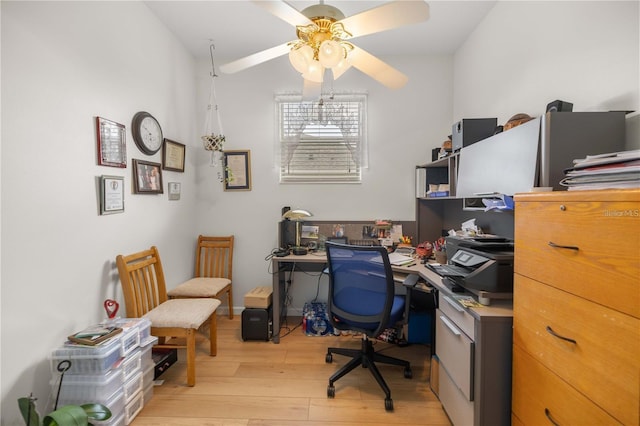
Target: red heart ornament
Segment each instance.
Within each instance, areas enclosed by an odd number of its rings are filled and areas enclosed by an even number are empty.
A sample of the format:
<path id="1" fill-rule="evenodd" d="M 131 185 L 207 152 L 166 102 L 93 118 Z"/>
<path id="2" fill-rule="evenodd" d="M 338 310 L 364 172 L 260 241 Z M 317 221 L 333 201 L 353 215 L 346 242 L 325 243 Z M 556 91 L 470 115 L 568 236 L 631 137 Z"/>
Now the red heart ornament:
<path id="1" fill-rule="evenodd" d="M 104 307 L 106 312 L 109 319 L 113 319 L 116 315 L 119 308 L 119 305 L 117 301 L 110 299 L 108 299 L 104 301 Z"/>

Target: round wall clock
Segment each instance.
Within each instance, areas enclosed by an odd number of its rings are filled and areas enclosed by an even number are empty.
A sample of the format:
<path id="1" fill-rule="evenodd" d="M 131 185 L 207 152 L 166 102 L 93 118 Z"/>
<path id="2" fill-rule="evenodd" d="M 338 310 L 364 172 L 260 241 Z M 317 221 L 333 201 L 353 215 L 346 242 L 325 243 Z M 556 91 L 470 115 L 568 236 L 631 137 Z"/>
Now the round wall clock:
<path id="1" fill-rule="evenodd" d="M 152 115 L 147 112 L 142 111 L 135 114 L 132 121 L 132 133 L 134 141 L 140 150 L 147 155 L 152 155 L 159 151 L 163 143 L 163 135 L 162 130 L 157 120 Z"/>

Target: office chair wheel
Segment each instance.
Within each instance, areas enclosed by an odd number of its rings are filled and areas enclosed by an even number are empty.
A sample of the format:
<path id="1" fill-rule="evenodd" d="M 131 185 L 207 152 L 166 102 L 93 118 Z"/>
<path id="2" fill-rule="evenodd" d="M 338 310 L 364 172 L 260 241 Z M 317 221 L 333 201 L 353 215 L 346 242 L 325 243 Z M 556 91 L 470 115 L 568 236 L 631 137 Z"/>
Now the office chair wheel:
<path id="1" fill-rule="evenodd" d="M 331 385 L 330 384 L 327 388 L 327 397 L 332 398 L 336 397 L 335 396 L 335 386 Z"/>
<path id="2" fill-rule="evenodd" d="M 331 353 L 327 353 L 325 358 L 325 362 L 328 363 L 332 363 L 332 355 Z"/>
<path id="3" fill-rule="evenodd" d="M 404 378 L 409 379 L 413 378 L 412 377 L 412 371 L 410 367 L 405 367 L 404 372 Z"/>
<path id="4" fill-rule="evenodd" d="M 393 411 L 393 402 L 391 398 L 386 398 L 385 401 L 385 410 L 388 411 Z"/>

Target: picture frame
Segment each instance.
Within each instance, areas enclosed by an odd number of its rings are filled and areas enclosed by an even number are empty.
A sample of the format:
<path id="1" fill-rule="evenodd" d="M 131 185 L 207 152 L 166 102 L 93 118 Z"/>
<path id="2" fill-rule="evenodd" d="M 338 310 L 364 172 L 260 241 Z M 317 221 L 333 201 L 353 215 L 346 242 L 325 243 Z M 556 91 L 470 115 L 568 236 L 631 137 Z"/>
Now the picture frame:
<path id="1" fill-rule="evenodd" d="M 161 163 L 150 162 L 133 158 L 132 162 L 134 190 L 134 193 L 139 194 L 163 194 L 162 171 Z"/>
<path id="2" fill-rule="evenodd" d="M 179 182 L 168 182 L 168 199 L 171 200 L 178 200 L 180 199 L 181 191 L 181 183 Z"/>
<path id="3" fill-rule="evenodd" d="M 186 146 L 178 142 L 165 138 L 163 144 L 162 167 L 166 170 L 181 172 L 184 172 L 185 162 Z"/>
<path id="4" fill-rule="evenodd" d="M 224 157 L 224 190 L 229 191 L 242 190 L 247 191 L 251 191 L 251 171 L 250 150 L 227 150 L 223 151 Z"/>
<path id="5" fill-rule="evenodd" d="M 124 177 L 120 176 L 101 175 L 99 179 L 100 195 L 100 215 L 105 215 L 119 213 L 124 213 Z"/>
<path id="6" fill-rule="evenodd" d="M 96 116 L 96 122 L 97 144 L 97 160 L 99 165 L 122 168 L 126 168 L 127 163 L 126 156 L 126 129 L 124 125 L 102 117 Z"/>

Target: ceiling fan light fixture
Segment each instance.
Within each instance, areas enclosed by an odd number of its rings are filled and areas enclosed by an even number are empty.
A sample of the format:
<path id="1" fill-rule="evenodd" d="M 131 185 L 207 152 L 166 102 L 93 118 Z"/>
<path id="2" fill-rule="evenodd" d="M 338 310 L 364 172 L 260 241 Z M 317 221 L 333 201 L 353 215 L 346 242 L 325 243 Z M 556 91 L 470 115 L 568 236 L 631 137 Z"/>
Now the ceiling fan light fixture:
<path id="1" fill-rule="evenodd" d="M 301 73 L 305 73 L 308 71 L 310 64 L 313 60 L 314 52 L 312 48 L 309 45 L 303 44 L 298 47 L 294 47 L 290 50 L 289 55 L 289 59 L 291 64 L 297 71 Z"/>
<path id="2" fill-rule="evenodd" d="M 302 75 L 304 79 L 317 83 L 322 83 L 323 81 L 324 68 L 319 62 L 314 60 L 310 62 L 307 72 L 303 73 Z"/>
<path id="3" fill-rule="evenodd" d="M 350 68 L 351 68 L 351 64 L 348 57 L 343 57 L 339 63 L 331 69 L 333 74 L 333 79 L 336 80 Z"/>
<path id="4" fill-rule="evenodd" d="M 332 68 L 338 65 L 338 64 L 345 56 L 345 50 L 340 43 L 334 40 L 325 40 L 320 46 L 318 54 L 318 58 L 323 67 L 328 68 Z"/>

